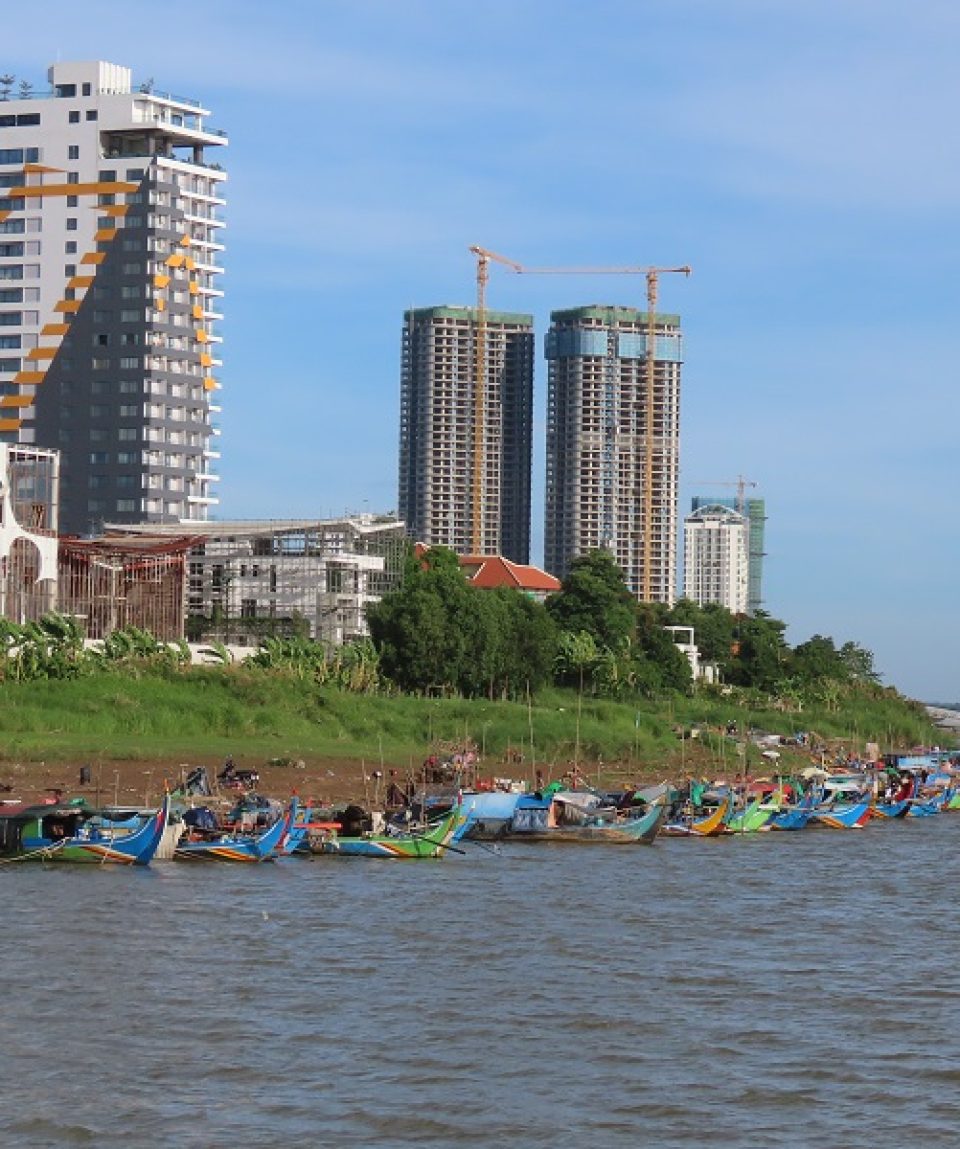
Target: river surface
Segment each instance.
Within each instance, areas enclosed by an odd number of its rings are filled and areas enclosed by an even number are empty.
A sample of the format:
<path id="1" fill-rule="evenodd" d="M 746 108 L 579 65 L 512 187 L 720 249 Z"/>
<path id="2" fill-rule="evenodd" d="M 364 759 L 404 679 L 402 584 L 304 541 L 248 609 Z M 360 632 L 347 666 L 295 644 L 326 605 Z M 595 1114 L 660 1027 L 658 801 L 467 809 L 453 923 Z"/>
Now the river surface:
<path id="1" fill-rule="evenodd" d="M 797 1146 L 836 1149 L 960 1145 L 960 992 L 952 966 L 960 947 L 960 916 L 954 894 L 960 813 L 871 827 L 861 831 L 812 830 L 720 840 L 659 840 L 653 847 L 504 844 L 501 854 L 465 842 L 466 855 L 419 863 L 337 858 L 291 859 L 258 867 L 157 863 L 145 870 L 19 865 L 0 869 L 7 919 L 2 945 L 3 1146 L 194 1147 L 279 1146 L 486 1147 Z"/>

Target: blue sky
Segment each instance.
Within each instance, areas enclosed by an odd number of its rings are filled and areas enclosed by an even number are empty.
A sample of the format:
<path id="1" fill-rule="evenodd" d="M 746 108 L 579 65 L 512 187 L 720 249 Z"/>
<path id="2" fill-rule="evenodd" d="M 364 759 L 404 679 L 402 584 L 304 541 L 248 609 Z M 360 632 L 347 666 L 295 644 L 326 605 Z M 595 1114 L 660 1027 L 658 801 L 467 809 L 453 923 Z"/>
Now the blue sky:
<path id="1" fill-rule="evenodd" d="M 956 311 L 960 7 L 951 0 L 806 0 L 482 0 L 298 0 L 173 3 L 44 0 L 41 19 L 22 5 L 2 19 L 0 69 L 41 86 L 54 59 L 103 59 L 133 67 L 135 80 L 203 101 L 230 136 L 225 304 L 220 517 L 284 517 L 395 509 L 401 317 L 405 307 L 474 302 L 474 242 L 529 265 L 692 265 L 694 276 L 661 279 L 661 310 L 680 312 L 686 337 L 682 405 L 682 498 L 744 475 L 768 504 L 765 601 L 795 644 L 819 632 L 870 647 L 886 681 L 923 700 L 960 700 L 960 614 L 951 603 L 960 548 L 954 516 L 958 349 Z M 550 309 L 597 302 L 645 306 L 642 277 L 518 276 L 492 269 L 489 306 L 534 313 L 541 347 Z M 544 365 L 539 360 L 533 559 L 542 555 Z"/>

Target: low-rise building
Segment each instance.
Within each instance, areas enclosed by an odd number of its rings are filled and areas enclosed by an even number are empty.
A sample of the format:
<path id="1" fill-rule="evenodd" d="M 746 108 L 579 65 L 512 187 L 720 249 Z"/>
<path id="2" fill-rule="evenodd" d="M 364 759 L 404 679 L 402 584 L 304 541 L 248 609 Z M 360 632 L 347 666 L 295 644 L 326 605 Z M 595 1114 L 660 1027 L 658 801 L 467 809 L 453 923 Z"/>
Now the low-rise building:
<path id="1" fill-rule="evenodd" d="M 300 636 L 335 645 L 367 636 L 366 607 L 400 584 L 406 543 L 404 523 L 396 518 L 368 513 L 331 520 L 224 521 L 189 525 L 193 539 L 187 559 L 186 634 L 191 641 L 213 641 L 254 646 L 267 636 Z M 107 526 L 107 535 L 183 535 L 183 525 Z"/>

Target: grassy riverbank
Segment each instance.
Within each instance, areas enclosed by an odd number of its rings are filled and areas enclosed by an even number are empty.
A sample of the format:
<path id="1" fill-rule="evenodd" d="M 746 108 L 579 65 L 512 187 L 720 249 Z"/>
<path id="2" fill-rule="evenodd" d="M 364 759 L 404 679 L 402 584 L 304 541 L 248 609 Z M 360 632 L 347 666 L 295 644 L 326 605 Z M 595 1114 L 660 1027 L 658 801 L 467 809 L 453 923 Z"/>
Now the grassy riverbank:
<path id="1" fill-rule="evenodd" d="M 355 760 L 408 767 L 438 745 L 473 741 L 489 763 L 517 757 L 553 768 L 577 760 L 676 769 L 689 754 L 690 740 L 682 741 L 677 732 L 698 730 L 699 757 L 724 763 L 731 753 L 730 741 L 717 732 L 734 723 L 739 736 L 753 728 L 790 735 L 802 729 L 857 751 L 870 740 L 885 748 L 929 742 L 938 738 L 921 708 L 887 691 L 855 696 L 831 707 L 790 713 L 768 707 L 761 698 L 720 692 L 658 702 L 622 703 L 577 696 L 575 692 L 545 689 L 528 705 L 517 703 L 349 694 L 289 674 L 226 667 L 194 669 L 163 675 L 104 674 L 70 681 L 8 682 L 0 685 L 0 757 L 6 761 L 74 762 L 83 760 L 212 761 L 228 753 L 245 760 Z"/>

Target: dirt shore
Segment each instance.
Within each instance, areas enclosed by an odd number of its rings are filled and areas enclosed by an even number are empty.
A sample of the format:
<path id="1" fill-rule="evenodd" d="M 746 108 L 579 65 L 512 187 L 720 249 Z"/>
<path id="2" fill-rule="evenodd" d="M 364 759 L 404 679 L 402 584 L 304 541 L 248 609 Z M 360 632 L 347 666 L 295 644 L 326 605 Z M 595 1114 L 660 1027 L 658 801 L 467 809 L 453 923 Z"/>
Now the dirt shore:
<path id="1" fill-rule="evenodd" d="M 91 804 L 151 805 L 157 803 L 165 785 L 175 788 L 191 770 L 204 765 L 209 781 L 214 784 L 223 760 L 160 761 L 22 762 L 0 759 L 0 798 L 7 800 L 42 801 L 60 792 L 65 799 L 82 796 Z M 364 763 L 343 759 L 267 763 L 235 757 L 236 769 L 258 771 L 260 793 L 281 799 L 294 792 L 318 806 L 329 807 L 355 802 L 368 807 L 381 804 L 390 781 L 395 780 L 402 785 L 410 779 L 410 767 Z M 668 767 L 645 767 L 634 764 L 583 764 L 578 772 L 585 781 L 613 789 L 681 775 Z M 509 778 L 535 785 L 537 770 L 524 763 L 492 760 L 480 764 L 478 775 L 481 779 Z M 214 785 L 214 797 L 235 798 L 237 790 Z M 541 770 L 540 782 L 549 782 L 560 772 Z"/>

